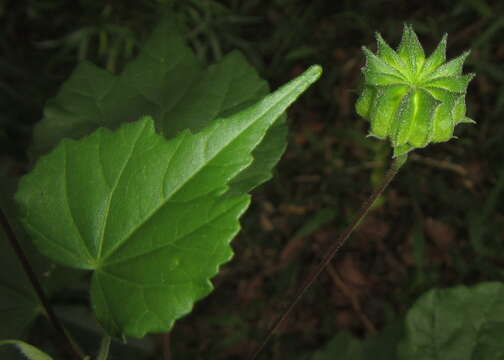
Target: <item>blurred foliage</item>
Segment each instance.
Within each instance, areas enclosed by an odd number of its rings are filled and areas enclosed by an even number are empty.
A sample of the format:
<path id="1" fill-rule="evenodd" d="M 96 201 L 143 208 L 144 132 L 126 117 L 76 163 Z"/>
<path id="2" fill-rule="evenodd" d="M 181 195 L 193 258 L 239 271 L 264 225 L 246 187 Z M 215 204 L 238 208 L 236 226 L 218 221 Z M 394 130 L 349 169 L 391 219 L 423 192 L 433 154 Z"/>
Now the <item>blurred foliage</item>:
<path id="1" fill-rule="evenodd" d="M 371 331 L 362 314 L 379 330 L 397 313 L 404 314 L 417 297 L 431 287 L 504 280 L 503 234 L 504 204 L 502 200 L 504 145 L 504 2 L 497 0 L 428 0 L 417 2 L 394 0 L 342 1 L 258 0 L 157 0 L 138 1 L 128 0 L 25 0 L 0 0 L 0 148 L 3 172 L 18 176 L 28 168 L 26 153 L 34 124 L 42 118 L 42 107 L 80 60 L 87 59 L 116 73 L 138 52 L 150 30 L 164 12 L 173 11 L 186 29 L 186 38 L 202 62 L 213 63 L 234 48 L 242 51 L 273 88 L 302 71 L 308 64 L 319 63 L 325 68 L 325 75 L 290 112 L 290 146 L 273 180 L 257 192 L 250 213 L 243 219 L 244 231 L 233 244 L 236 255 L 215 281 L 217 291 L 197 305 L 194 312 L 177 324 L 171 336 L 171 348 L 177 359 L 241 359 L 252 342 L 259 340 L 282 307 L 355 212 L 371 188 L 381 181 L 391 150 L 374 139 L 366 138 L 368 124 L 354 114 L 353 105 L 358 92 L 364 57 L 360 48 L 363 44 L 374 51 L 374 31 L 379 31 L 393 46 L 398 44 L 404 22 L 412 24 L 429 54 L 445 32 L 449 34 L 448 59 L 471 48 L 465 71 L 478 74 L 469 87 L 467 99 L 468 116 L 477 121 L 476 126 L 462 126 L 455 132 L 459 139 L 412 153 L 409 162 L 332 266 L 342 282 L 327 272 L 322 275 L 316 287 L 307 294 L 276 341 L 262 356 L 276 360 L 322 347 L 340 329 L 361 337 Z"/>

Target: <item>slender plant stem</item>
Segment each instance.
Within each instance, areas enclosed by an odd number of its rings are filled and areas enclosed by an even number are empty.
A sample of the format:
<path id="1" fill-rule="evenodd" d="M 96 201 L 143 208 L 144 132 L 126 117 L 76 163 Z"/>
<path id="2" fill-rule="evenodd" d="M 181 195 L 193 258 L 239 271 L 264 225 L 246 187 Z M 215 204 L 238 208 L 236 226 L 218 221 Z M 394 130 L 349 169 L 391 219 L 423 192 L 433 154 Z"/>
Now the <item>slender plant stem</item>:
<path id="1" fill-rule="evenodd" d="M 57 332 L 61 335 L 64 340 L 64 345 L 67 350 L 71 354 L 72 358 L 80 360 L 84 358 L 84 355 L 76 343 L 72 340 L 55 314 L 50 303 L 47 298 L 38 280 L 36 275 L 31 266 L 15 235 L 13 230 L 8 221 L 6 216 L 0 207 L 0 222 L 5 230 L 5 233 L 23 268 L 44 309 L 50 321 L 53 325 Z"/>
<path id="2" fill-rule="evenodd" d="M 97 360 L 107 360 L 109 356 L 109 352 L 111 341 L 111 337 L 108 335 L 104 335 L 102 338 L 99 351 L 97 358 Z"/>
<path id="3" fill-rule="evenodd" d="M 407 154 L 396 157 L 394 161 L 379 187 L 375 189 L 368 199 L 364 202 L 355 218 L 352 222 L 339 237 L 335 243 L 330 248 L 316 269 L 307 279 L 278 319 L 274 323 L 261 343 L 251 354 L 248 358 L 250 360 L 255 360 L 260 353 L 283 322 L 290 314 L 293 309 L 297 304 L 316 279 L 327 266 L 338 252 L 369 211 L 376 199 L 381 195 L 391 182 L 407 159 Z"/>

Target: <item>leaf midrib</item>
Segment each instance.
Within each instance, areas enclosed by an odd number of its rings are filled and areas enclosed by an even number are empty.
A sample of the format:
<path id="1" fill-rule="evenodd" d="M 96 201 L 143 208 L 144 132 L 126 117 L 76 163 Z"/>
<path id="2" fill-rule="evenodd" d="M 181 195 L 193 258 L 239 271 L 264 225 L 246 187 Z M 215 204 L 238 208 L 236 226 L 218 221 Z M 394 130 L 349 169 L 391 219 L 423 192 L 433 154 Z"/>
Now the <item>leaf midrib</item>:
<path id="1" fill-rule="evenodd" d="M 230 208 L 223 212 L 218 214 L 214 217 L 212 217 L 202 224 L 176 239 L 175 238 L 175 242 L 165 243 L 162 245 L 152 248 L 141 253 L 129 256 L 111 261 L 107 263 L 107 266 L 116 265 L 132 260 L 136 258 L 144 256 L 156 251 L 160 250 L 166 247 L 172 247 L 179 250 L 188 250 L 206 252 L 208 251 L 208 249 L 195 247 L 181 247 L 175 244 L 176 243 L 190 236 L 195 232 L 200 230 L 203 227 L 213 222 L 217 219 L 223 216 L 227 216 L 235 207 L 239 205 L 238 200 L 237 203 L 232 205 Z M 211 257 L 209 253 L 209 258 Z"/>
<path id="2" fill-rule="evenodd" d="M 63 172 L 64 184 L 64 193 L 66 201 L 65 202 L 67 206 L 68 214 L 71 220 L 73 226 L 82 243 L 84 249 L 86 253 L 88 260 L 88 264 L 91 264 L 94 259 L 93 258 L 87 243 L 84 239 L 81 230 L 77 225 L 70 202 L 68 187 L 68 142 L 64 142 L 63 148 L 64 156 Z"/>
<path id="3" fill-rule="evenodd" d="M 220 150 L 216 151 L 212 157 L 193 172 L 185 181 L 180 183 L 178 187 L 172 192 L 170 196 L 164 199 L 159 206 L 158 206 L 141 221 L 139 223 L 133 230 L 128 233 L 122 241 L 118 241 L 115 246 L 112 247 L 101 261 L 103 263 L 121 247 L 147 222 L 163 207 L 165 206 L 168 201 L 176 195 L 181 188 L 185 185 L 212 161 L 223 151 L 246 131 L 258 122 L 262 117 L 283 100 L 290 95 L 292 91 L 289 91 L 274 103 L 274 105 L 266 107 L 262 113 L 263 114 L 258 115 L 255 121 L 251 121 L 240 133 L 229 141 L 229 142 L 222 146 Z M 214 131 L 220 128 L 220 126 L 216 126 L 210 130 Z M 221 124 L 224 119 L 220 119 Z M 266 128 L 263 135 L 266 133 L 267 128 Z M 203 136 L 200 132 L 198 136 Z M 207 138 L 209 134 L 205 134 Z M 275 122 L 273 121 L 270 126 Z M 230 121 L 229 117 L 227 120 Z M 167 167 L 166 171 L 168 171 Z"/>
<path id="4" fill-rule="evenodd" d="M 138 132 L 138 134 L 133 144 L 125 162 L 117 177 L 115 184 L 112 187 L 106 206 L 107 210 L 105 214 L 105 218 L 103 222 L 102 228 L 96 260 L 99 261 L 102 252 L 103 246 L 105 239 L 105 231 L 107 227 L 110 211 L 111 203 L 118 185 L 120 182 L 125 169 L 130 161 L 133 154 L 140 138 L 145 129 L 145 122 L 144 125 Z M 101 137 L 100 136 L 99 142 L 98 155 L 100 158 Z M 105 181 L 107 181 L 107 179 L 103 168 L 102 171 Z"/>

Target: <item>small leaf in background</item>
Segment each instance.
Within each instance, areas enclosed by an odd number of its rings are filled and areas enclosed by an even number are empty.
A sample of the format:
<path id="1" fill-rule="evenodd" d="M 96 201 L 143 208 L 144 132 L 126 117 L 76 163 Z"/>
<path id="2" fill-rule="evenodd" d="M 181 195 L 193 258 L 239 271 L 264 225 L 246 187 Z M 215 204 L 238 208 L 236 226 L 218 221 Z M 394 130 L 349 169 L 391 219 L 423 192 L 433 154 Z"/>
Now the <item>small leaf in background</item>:
<path id="1" fill-rule="evenodd" d="M 140 337 L 149 332 L 169 330 L 175 320 L 191 311 L 194 302 L 208 294 L 212 289 L 209 279 L 216 274 L 220 265 L 232 257 L 229 241 L 239 230 L 238 219 L 249 205 L 249 195 L 228 193 L 228 183 L 253 162 L 252 153 L 269 129 L 295 99 L 320 76 L 321 67 L 315 66 L 252 106 L 228 118 L 219 119 L 197 134 L 185 131 L 169 141 L 155 133 L 153 120 L 149 117 L 125 125 L 115 132 L 102 128 L 79 141 L 65 140 L 49 155 L 41 157 L 33 171 L 21 180 L 16 199 L 20 207 L 22 222 L 40 251 L 56 262 L 80 269 L 92 270 L 91 297 L 93 308 L 106 331 L 113 335 L 127 335 Z"/>
<path id="2" fill-rule="evenodd" d="M 460 286 L 448 289 L 439 289 L 431 290 L 422 296 L 409 311 L 406 320 L 406 335 L 399 347 L 399 359 L 410 360 L 468 360 L 472 359 L 483 360 L 495 360 L 504 359 L 504 342 L 502 342 L 502 332 L 504 328 L 504 285 L 496 282 L 480 283 L 473 287 Z"/>
<path id="3" fill-rule="evenodd" d="M 29 344 L 22 341 L 16 340 L 5 340 L 0 342 L 0 346 L 7 345 L 12 345 L 18 348 L 19 351 L 29 360 L 54 360 L 50 356 L 45 353 L 37 348 Z"/>
<path id="4" fill-rule="evenodd" d="M 45 107 L 43 119 L 35 126 L 32 153 L 39 155 L 47 152 L 64 138 L 78 138 L 88 134 L 103 126 L 113 129 L 124 123 L 133 121 L 147 114 L 155 120 L 156 129 L 169 139 L 186 129 L 196 132 L 212 123 L 216 118 L 228 116 L 254 103 L 267 94 L 269 90 L 267 82 L 260 78 L 255 70 L 240 52 L 233 52 L 223 57 L 220 62 L 205 68 L 186 44 L 174 20 L 168 17 L 156 28 L 138 57 L 127 65 L 121 74 L 115 75 L 86 61 L 82 62 L 63 85 L 57 96 L 50 100 Z M 287 129 L 284 116 L 272 128 L 254 153 L 254 163 L 233 182 L 238 192 L 248 191 L 271 178 L 271 170 L 279 160 L 285 149 Z"/>

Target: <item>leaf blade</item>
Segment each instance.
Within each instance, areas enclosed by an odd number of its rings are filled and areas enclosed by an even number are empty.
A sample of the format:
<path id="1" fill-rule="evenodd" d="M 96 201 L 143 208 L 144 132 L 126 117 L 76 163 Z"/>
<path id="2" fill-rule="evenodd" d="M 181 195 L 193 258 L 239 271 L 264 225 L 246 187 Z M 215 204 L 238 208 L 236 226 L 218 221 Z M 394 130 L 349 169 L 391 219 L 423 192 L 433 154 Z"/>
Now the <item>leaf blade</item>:
<path id="1" fill-rule="evenodd" d="M 473 287 L 460 286 L 448 289 L 435 289 L 428 292 L 419 299 L 408 313 L 406 321 L 407 335 L 399 346 L 399 359 L 417 360 L 456 359 L 464 360 L 481 359 L 495 359 L 495 354 L 504 354 L 504 347 L 501 342 L 496 343 L 490 340 L 497 334 L 490 333 L 494 329 L 502 329 L 504 322 L 504 307 L 500 300 L 504 291 L 503 283 L 493 282 L 479 284 Z M 480 357 L 475 354 L 494 354 L 489 357 Z"/>
<path id="2" fill-rule="evenodd" d="M 23 222 L 41 251 L 55 261 L 70 266 L 93 271 L 91 294 L 94 309 L 107 331 L 113 335 L 143 336 L 148 331 L 167 331 L 176 319 L 190 311 L 194 302 L 211 291 L 210 277 L 216 274 L 220 265 L 232 256 L 228 243 L 239 230 L 239 218 L 249 204 L 249 196 L 242 193 L 228 194 L 229 183 L 253 162 L 252 153 L 288 106 L 320 76 L 321 68 L 315 65 L 302 75 L 243 111 L 215 121 L 198 133 L 183 132 L 170 141 L 156 134 L 153 120 L 147 117 L 125 125 L 114 132 L 103 128 L 80 140 L 65 140 L 49 155 L 42 157 L 32 172 L 22 179 L 16 198 L 21 210 Z M 174 297 L 172 286 L 181 290 Z M 167 301 L 160 305 L 159 298 Z"/>

